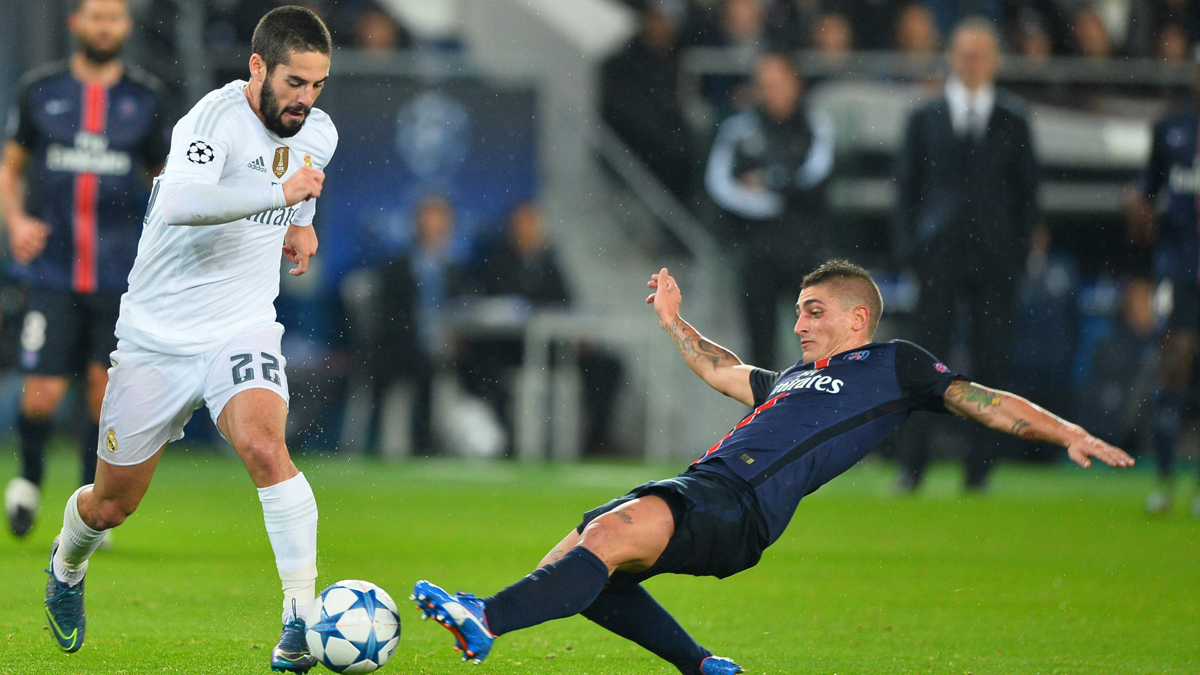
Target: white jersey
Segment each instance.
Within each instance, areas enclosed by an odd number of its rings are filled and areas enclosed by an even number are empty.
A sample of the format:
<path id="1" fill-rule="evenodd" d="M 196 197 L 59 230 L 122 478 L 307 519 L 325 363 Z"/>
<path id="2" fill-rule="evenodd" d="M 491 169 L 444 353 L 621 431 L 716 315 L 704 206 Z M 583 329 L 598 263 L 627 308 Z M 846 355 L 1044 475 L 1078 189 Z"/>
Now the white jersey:
<path id="1" fill-rule="evenodd" d="M 274 208 L 227 223 L 214 225 L 168 225 L 163 217 L 163 205 L 157 197 L 163 185 L 196 184 L 257 191 L 273 191 L 275 205 L 283 205 L 281 185 L 303 165 L 324 171 L 336 148 L 338 135 L 328 115 L 313 107 L 299 134 L 285 140 L 268 131 L 250 107 L 244 91 L 247 82 L 238 80 L 208 94 L 175 125 L 165 169 L 155 182 L 127 292 L 123 296 L 115 335 L 143 348 L 166 354 L 194 355 L 216 347 L 250 326 L 275 321 L 274 299 L 278 296 L 282 248 L 288 225 L 310 225 L 315 214 L 315 200 L 308 200 L 291 207 Z"/>

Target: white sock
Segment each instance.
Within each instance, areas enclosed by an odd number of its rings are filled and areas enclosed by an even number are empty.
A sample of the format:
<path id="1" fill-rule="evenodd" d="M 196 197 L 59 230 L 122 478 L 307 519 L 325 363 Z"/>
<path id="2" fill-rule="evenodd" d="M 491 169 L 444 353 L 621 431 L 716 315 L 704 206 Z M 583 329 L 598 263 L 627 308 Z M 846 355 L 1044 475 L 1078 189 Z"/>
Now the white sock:
<path id="1" fill-rule="evenodd" d="M 65 507 L 63 528 L 60 534 L 58 547 L 52 562 L 52 568 L 56 577 L 59 581 L 73 586 L 82 581 L 87 569 L 87 560 L 99 546 L 107 530 L 93 530 L 84 523 L 78 511 L 78 499 L 81 492 L 93 486 L 87 485 L 76 490 L 69 499 Z"/>
<path id="2" fill-rule="evenodd" d="M 303 617 L 315 598 L 317 525 L 318 519 L 317 505 L 310 486 L 302 473 L 292 478 L 272 486 L 257 489 L 262 504 L 266 529 L 275 555 L 284 593 L 283 614 L 285 621 L 293 615 Z"/>

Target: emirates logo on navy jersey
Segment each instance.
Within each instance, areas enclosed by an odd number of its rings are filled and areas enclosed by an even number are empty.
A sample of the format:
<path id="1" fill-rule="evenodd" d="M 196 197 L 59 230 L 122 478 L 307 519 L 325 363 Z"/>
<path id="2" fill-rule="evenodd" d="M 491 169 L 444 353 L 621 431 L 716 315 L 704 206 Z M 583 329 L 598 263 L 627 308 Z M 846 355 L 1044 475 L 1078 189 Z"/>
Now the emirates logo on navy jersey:
<path id="1" fill-rule="evenodd" d="M 846 361 L 860 361 L 865 359 L 869 356 L 870 352 L 866 350 L 850 353 L 842 358 Z"/>
<path id="2" fill-rule="evenodd" d="M 215 160 L 215 153 L 211 146 L 202 141 L 193 141 L 190 145 L 186 155 L 189 161 L 196 164 L 203 165 L 210 163 Z"/>

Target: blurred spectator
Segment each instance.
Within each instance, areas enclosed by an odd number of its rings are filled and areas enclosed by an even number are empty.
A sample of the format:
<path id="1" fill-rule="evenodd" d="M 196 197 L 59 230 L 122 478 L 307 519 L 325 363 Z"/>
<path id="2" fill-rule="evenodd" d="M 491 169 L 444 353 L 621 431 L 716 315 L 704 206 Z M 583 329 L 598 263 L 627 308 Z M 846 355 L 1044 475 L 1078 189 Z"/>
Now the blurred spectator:
<path id="1" fill-rule="evenodd" d="M 413 410 L 413 443 L 419 452 L 427 454 L 432 450 L 431 413 L 432 382 L 438 357 L 442 355 L 444 340 L 438 328 L 438 316 L 451 299 L 461 294 L 463 287 L 461 271 L 447 254 L 454 227 L 455 212 L 451 204 L 442 196 L 428 196 L 418 204 L 414 217 L 415 235 L 410 250 L 398 258 L 382 265 L 377 271 L 379 291 L 374 294 L 373 323 L 379 328 L 375 333 L 376 344 L 369 351 L 363 365 L 372 370 L 380 396 L 398 381 L 409 381 L 416 387 Z"/>
<path id="2" fill-rule="evenodd" d="M 1200 37 L 1200 3 L 1195 0 L 1152 0 L 1151 5 L 1152 23 L 1159 28 L 1157 32 L 1161 36 L 1166 25 L 1178 25 L 1183 31 L 1189 46 Z"/>
<path id="3" fill-rule="evenodd" d="M 1186 108 L 1169 112 L 1155 123 L 1149 160 L 1137 191 L 1131 195 L 1127 204 L 1127 220 L 1131 241 L 1155 244 L 1154 271 L 1160 282 L 1170 285 L 1172 302 L 1161 344 L 1162 387 L 1156 399 L 1153 420 L 1153 433 L 1160 483 L 1147 498 L 1146 509 L 1149 514 L 1162 514 L 1171 510 L 1174 488 L 1175 456 L 1189 389 L 1195 381 L 1195 360 L 1200 320 L 1200 239 L 1197 197 L 1200 192 L 1200 164 L 1196 160 L 1198 112 L 1197 107 L 1200 96 L 1200 76 L 1193 83 L 1192 101 Z M 1193 503 L 1193 516 L 1200 518 L 1200 494 Z"/>
<path id="4" fill-rule="evenodd" d="M 387 53 L 406 48 L 409 43 L 409 37 L 402 27 L 387 13 L 376 6 L 371 6 L 361 13 L 355 22 L 353 43 L 356 48 L 379 53 Z"/>
<path id="5" fill-rule="evenodd" d="M 628 47 L 605 63 L 601 74 L 602 97 L 602 112 L 604 119 L 661 181 L 680 198 L 686 198 L 691 193 L 691 174 L 693 161 L 678 92 L 678 63 L 676 27 L 670 16 L 653 4 L 641 12 L 641 30 Z"/>
<path id="6" fill-rule="evenodd" d="M 720 27 L 724 45 L 729 46 L 765 47 L 764 42 L 766 24 L 764 18 L 764 13 L 759 0 L 726 0 L 722 3 Z"/>
<path id="7" fill-rule="evenodd" d="M 1168 23 L 1159 27 L 1155 40 L 1154 56 L 1161 60 L 1169 62 L 1177 62 L 1187 60 L 1189 56 L 1189 43 L 1187 34 L 1184 28 L 1179 23 Z"/>
<path id="8" fill-rule="evenodd" d="M 482 295 L 520 303 L 526 310 L 566 309 L 570 302 L 569 294 L 552 250 L 546 240 L 539 208 L 533 203 L 524 203 L 515 208 L 510 215 L 504 237 L 487 248 L 473 278 L 473 287 Z M 524 337 L 491 337 L 466 339 L 460 346 L 460 365 L 464 389 L 488 402 L 512 433 L 511 393 L 515 380 L 515 372 L 524 361 Z M 607 449 L 609 423 L 621 370 L 620 362 L 609 354 L 585 344 L 580 346 L 577 361 L 583 378 L 585 418 L 585 449 L 593 453 Z"/>
<path id="9" fill-rule="evenodd" d="M 945 96 L 917 110 L 910 118 L 896 168 L 897 196 L 895 247 L 901 264 L 913 267 L 921 284 L 913 338 L 935 353 L 948 354 L 954 340 L 956 307 L 965 307 L 973 378 L 986 382 L 1008 382 L 1007 357 L 1017 281 L 1021 277 L 1037 215 L 1037 171 L 1030 128 L 1023 102 L 993 85 L 999 62 L 999 42 L 991 20 L 969 17 L 952 33 L 949 56 L 952 73 L 945 86 Z M 901 490 L 914 490 L 920 483 L 928 460 L 929 418 L 915 415 L 910 422 L 908 447 L 902 447 Z M 969 489 L 984 489 L 992 459 L 994 438 L 974 436 L 966 455 L 966 484 Z"/>
<path id="10" fill-rule="evenodd" d="M 709 195 L 730 218 L 734 247 L 739 251 L 744 305 L 752 352 L 749 361 L 766 368 L 779 368 L 775 353 L 776 311 L 780 299 L 795 300 L 803 274 L 827 259 L 824 186 L 833 166 L 833 125 L 827 117 L 807 109 L 803 99 L 805 85 L 786 56 L 775 54 L 762 57 L 754 70 L 759 104 L 753 109 L 729 118 L 720 125 L 708 161 L 705 181 Z"/>
<path id="11" fill-rule="evenodd" d="M 1039 58 L 1056 54 L 1068 54 L 1072 52 L 1072 42 L 1068 23 L 1064 17 L 1062 6 L 1055 0 L 1007 0 L 1004 10 L 1003 23 L 1007 31 L 1011 48 L 1021 55 Z"/>
<path id="12" fill-rule="evenodd" d="M 1053 45 L 1051 37 L 1040 16 L 1034 12 L 1029 12 L 1020 17 L 1012 32 L 1013 49 L 1021 56 L 1038 59 L 1050 57 L 1053 53 Z"/>
<path id="13" fill-rule="evenodd" d="M 898 51 L 910 54 L 932 54 L 940 48 L 941 37 L 936 24 L 934 15 L 925 4 L 920 2 L 913 2 L 904 6 L 897 15 L 895 26 L 895 46 Z"/>
<path id="14" fill-rule="evenodd" d="M 1155 289 L 1153 282 L 1145 278 L 1131 277 L 1121 283 L 1121 303 L 1118 319 L 1111 333 L 1097 342 L 1092 352 L 1087 377 L 1080 388 L 1076 409 L 1077 421 L 1103 440 L 1127 448 L 1137 448 L 1139 431 L 1148 425 L 1150 408 L 1158 386 L 1158 332 L 1153 300 Z"/>
<path id="15" fill-rule="evenodd" d="M 1073 18 L 1072 30 L 1074 39 L 1074 46 L 1076 55 L 1097 59 L 1108 58 L 1114 55 L 1113 45 L 1108 30 L 1097 12 L 1089 7 L 1076 12 Z"/>
<path id="16" fill-rule="evenodd" d="M 854 47 L 854 37 L 851 24 L 845 15 L 838 13 L 826 13 L 819 18 L 813 28 L 813 48 L 826 55 L 843 55 L 851 51 Z"/>

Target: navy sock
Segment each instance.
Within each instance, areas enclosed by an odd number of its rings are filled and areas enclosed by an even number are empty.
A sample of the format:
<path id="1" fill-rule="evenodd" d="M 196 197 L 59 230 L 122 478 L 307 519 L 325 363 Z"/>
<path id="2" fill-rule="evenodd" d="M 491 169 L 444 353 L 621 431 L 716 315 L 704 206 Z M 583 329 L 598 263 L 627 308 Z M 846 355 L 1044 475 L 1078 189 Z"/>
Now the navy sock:
<path id="1" fill-rule="evenodd" d="M 92 423 L 85 431 L 81 444 L 81 453 L 82 469 L 80 486 L 94 484 L 97 464 L 97 444 L 99 436 L 99 423 Z"/>
<path id="2" fill-rule="evenodd" d="M 53 423 L 48 419 L 34 420 L 21 413 L 18 420 L 19 445 L 21 457 L 21 476 L 38 486 L 42 484 L 44 473 L 44 455 L 45 447 L 53 429 Z"/>
<path id="3" fill-rule="evenodd" d="M 1153 421 L 1153 438 L 1159 477 L 1165 479 L 1174 475 L 1175 447 L 1180 433 L 1182 412 L 1185 397 L 1183 393 L 1164 390 L 1158 395 Z"/>
<path id="4" fill-rule="evenodd" d="M 682 626 L 640 585 L 614 587 L 610 585 L 581 614 L 604 628 L 639 645 L 675 666 L 685 675 L 700 675 L 700 663 L 712 653 L 695 642 Z"/>
<path id="5" fill-rule="evenodd" d="M 485 599 L 487 625 L 495 636 L 536 625 L 555 619 L 568 617 L 577 614 L 589 606 L 602 591 L 608 579 L 608 568 L 594 553 L 578 545 L 556 562 L 538 569 L 490 598 Z"/>

